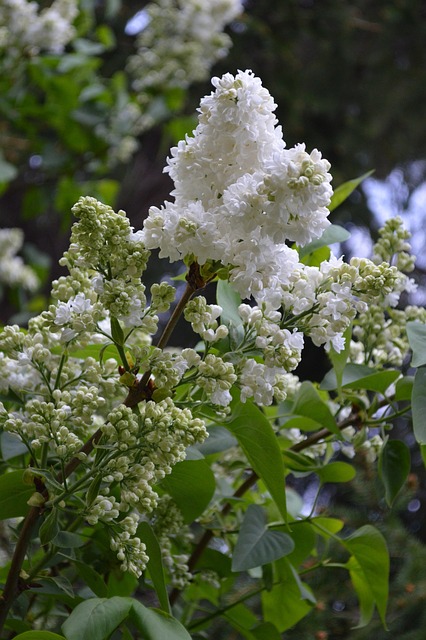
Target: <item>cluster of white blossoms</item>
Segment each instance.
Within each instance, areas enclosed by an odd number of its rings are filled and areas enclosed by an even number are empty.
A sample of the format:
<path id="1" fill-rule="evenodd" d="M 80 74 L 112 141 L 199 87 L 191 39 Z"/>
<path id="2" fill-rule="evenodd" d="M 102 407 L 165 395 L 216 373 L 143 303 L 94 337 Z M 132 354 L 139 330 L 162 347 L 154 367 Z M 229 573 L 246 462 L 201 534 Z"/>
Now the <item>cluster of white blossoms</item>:
<path id="1" fill-rule="evenodd" d="M 23 244 L 23 234 L 22 230 L 15 228 L 9 228 L 7 229 L 0 229 L 0 285 L 4 285 L 10 287 L 21 287 L 29 291 L 34 291 L 39 284 L 37 276 L 33 269 L 29 266 L 24 264 L 23 259 L 17 255 Z"/>
<path id="2" fill-rule="evenodd" d="M 214 260 L 230 268 L 230 280 L 244 299 L 252 295 L 258 300 L 265 300 L 270 293 L 287 284 L 292 273 L 299 263 L 298 252 L 285 244 L 290 240 L 302 245 L 320 236 L 329 224 L 327 207 L 332 193 L 328 163 L 316 149 L 309 155 L 302 144 L 286 151 L 281 130 L 273 113 L 276 106 L 270 94 L 250 71 L 240 72 L 235 77 L 230 74 L 211 80 L 216 91 L 201 100 L 199 123 L 193 135 L 172 149 L 166 170 L 174 181 L 174 203 L 168 202 L 161 208 L 152 207 L 144 226 L 143 239 L 148 248 L 160 248 L 160 257 L 168 257 L 171 261 L 194 256 L 200 265 Z"/>
<path id="3" fill-rule="evenodd" d="M 194 364 L 198 370 L 196 381 L 217 405 L 227 406 L 231 399 L 230 389 L 235 383 L 240 387 L 242 399 L 252 398 L 264 405 L 285 398 L 285 375 L 296 368 L 300 361 L 306 334 L 316 345 L 341 351 L 344 346 L 344 333 L 355 317 L 373 303 L 382 304 L 385 299 L 398 298 L 408 281 L 396 267 L 382 261 L 378 264 L 370 260 L 354 258 L 348 264 L 332 256 L 317 266 L 308 266 L 300 261 L 298 247 L 289 247 L 290 242 L 302 246 L 320 237 L 328 226 L 328 207 L 332 195 L 330 165 L 316 149 L 309 154 L 302 143 L 287 151 L 274 112 L 276 106 L 269 93 L 251 71 L 240 71 L 235 77 L 230 74 L 212 80 L 215 90 L 201 101 L 199 123 L 192 135 L 172 149 L 166 170 L 174 181 L 174 202 L 167 202 L 160 208 L 152 206 L 140 237 L 149 249 L 160 248 L 160 257 L 167 257 L 172 261 L 184 259 L 187 264 L 198 263 L 206 273 L 228 271 L 230 282 L 243 299 L 252 299 L 251 305 L 243 304 L 239 310 L 244 330 L 244 340 L 227 355 L 208 354 L 209 348 L 228 335 L 228 327 L 219 323 L 220 307 L 208 304 L 200 296 L 188 304 L 184 315 L 205 342 L 205 357 Z M 262 360 L 253 359 L 250 354 L 257 353 Z"/>
<path id="4" fill-rule="evenodd" d="M 73 23 L 79 12 L 77 0 L 53 0 L 50 6 L 41 9 L 39 2 L 24 0 L 2 0 L 0 7 L 0 51 L 7 50 L 9 55 L 13 50 L 17 53 L 24 51 L 26 55 L 36 55 L 41 51 L 46 51 L 54 53 L 61 53 L 67 44 L 75 35 Z"/>
<path id="5" fill-rule="evenodd" d="M 242 0 L 158 0 L 147 5 L 144 10 L 147 25 L 138 36 L 136 42 L 137 53 L 129 58 L 128 69 L 133 78 L 133 87 L 140 95 L 143 101 L 145 91 L 160 89 L 164 91 L 164 87 L 187 87 L 193 82 L 205 80 L 213 64 L 226 55 L 231 46 L 231 40 L 227 34 L 223 33 L 225 27 L 243 11 Z"/>

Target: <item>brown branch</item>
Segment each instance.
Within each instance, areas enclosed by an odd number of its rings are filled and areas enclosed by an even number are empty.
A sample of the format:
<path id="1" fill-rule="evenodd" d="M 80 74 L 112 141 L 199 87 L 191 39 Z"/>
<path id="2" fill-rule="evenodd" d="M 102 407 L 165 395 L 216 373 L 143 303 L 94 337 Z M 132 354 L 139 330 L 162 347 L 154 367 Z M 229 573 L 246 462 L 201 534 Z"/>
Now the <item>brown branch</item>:
<path id="1" fill-rule="evenodd" d="M 0 596 L 0 633 L 3 628 L 5 622 L 10 608 L 12 605 L 18 591 L 18 587 L 22 566 L 32 534 L 43 507 L 32 507 L 28 513 L 23 523 L 14 553 L 12 559 L 10 568 L 2 596 Z"/>

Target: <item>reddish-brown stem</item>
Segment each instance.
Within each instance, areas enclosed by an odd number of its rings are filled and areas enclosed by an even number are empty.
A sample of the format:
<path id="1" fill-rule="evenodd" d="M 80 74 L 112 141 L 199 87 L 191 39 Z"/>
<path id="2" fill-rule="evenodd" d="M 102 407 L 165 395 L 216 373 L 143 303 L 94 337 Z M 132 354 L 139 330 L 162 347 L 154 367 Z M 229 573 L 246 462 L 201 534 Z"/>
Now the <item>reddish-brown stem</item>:
<path id="1" fill-rule="evenodd" d="M 32 507 L 28 513 L 23 523 L 21 530 L 13 556 L 10 568 L 4 589 L 3 594 L 0 598 L 0 633 L 3 628 L 5 622 L 10 608 L 12 605 L 17 593 L 22 566 L 33 531 L 41 511 L 41 507 Z"/>

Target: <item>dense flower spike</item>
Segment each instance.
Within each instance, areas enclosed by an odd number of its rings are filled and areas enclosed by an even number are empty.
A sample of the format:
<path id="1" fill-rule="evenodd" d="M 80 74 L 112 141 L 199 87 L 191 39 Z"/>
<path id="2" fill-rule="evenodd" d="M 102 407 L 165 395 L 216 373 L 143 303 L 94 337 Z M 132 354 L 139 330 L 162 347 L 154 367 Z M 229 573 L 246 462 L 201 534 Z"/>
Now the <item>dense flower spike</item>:
<path id="1" fill-rule="evenodd" d="M 251 71 L 240 72 L 235 77 L 230 74 L 211 80 L 216 90 L 201 101 L 199 123 L 193 135 L 171 150 L 167 170 L 175 184 L 175 203 L 167 202 L 162 208 L 152 207 L 145 223 L 143 238 L 148 248 L 160 248 L 160 256 L 174 260 L 194 256 L 200 264 L 210 261 L 217 261 L 230 268 L 231 280 L 241 295 L 264 300 L 281 284 L 286 284 L 298 261 L 298 253 L 286 245 L 287 239 L 303 244 L 320 236 L 329 223 L 327 206 L 331 196 L 329 164 L 316 149 L 309 155 L 302 144 L 286 151 L 281 130 L 273 113 L 276 106 L 268 92 Z"/>

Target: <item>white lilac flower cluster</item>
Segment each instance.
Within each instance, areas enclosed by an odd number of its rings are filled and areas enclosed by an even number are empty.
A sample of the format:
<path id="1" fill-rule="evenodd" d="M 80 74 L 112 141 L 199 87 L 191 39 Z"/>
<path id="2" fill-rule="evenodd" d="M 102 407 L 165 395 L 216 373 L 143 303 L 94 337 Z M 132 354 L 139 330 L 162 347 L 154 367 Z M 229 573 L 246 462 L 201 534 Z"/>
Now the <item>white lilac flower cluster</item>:
<path id="1" fill-rule="evenodd" d="M 17 255 L 23 244 L 23 234 L 22 230 L 15 228 L 9 228 L 7 229 L 0 229 L 0 285 L 4 285 L 10 287 L 21 287 L 29 291 L 34 291 L 39 284 L 37 276 L 33 269 L 29 266 L 24 264 L 23 259 Z"/>
<path id="2" fill-rule="evenodd" d="M 383 260 L 394 265 L 396 272 L 396 280 L 395 285 L 391 291 L 385 291 L 384 299 L 374 300 L 358 315 L 354 324 L 353 337 L 351 344 L 351 360 L 356 363 L 374 366 L 382 366 L 386 365 L 401 366 L 409 351 L 409 344 L 406 332 L 406 324 L 410 321 L 426 322 L 426 312 L 424 308 L 412 305 L 408 305 L 403 309 L 396 308 L 403 293 L 409 294 L 417 288 L 415 282 L 404 273 L 411 273 L 414 267 L 415 257 L 411 254 L 410 233 L 403 225 L 403 221 L 399 216 L 388 220 L 379 232 L 379 238 L 373 249 L 373 260 L 377 263 Z"/>
<path id="3" fill-rule="evenodd" d="M 317 345 L 341 351 L 344 346 L 343 334 L 357 314 L 364 312 L 369 305 L 400 294 L 406 283 L 396 266 L 355 258 L 348 264 L 332 256 L 318 267 L 302 264 L 297 249 L 288 247 L 291 241 L 303 246 L 320 237 L 329 224 L 327 207 L 332 193 L 328 163 L 316 149 L 308 155 L 303 144 L 287 150 L 273 112 L 276 106 L 268 92 L 251 71 L 240 72 L 235 77 L 230 74 L 212 80 L 215 90 L 201 101 L 199 123 L 193 134 L 173 149 L 166 168 L 174 182 L 174 202 L 166 202 L 162 208 L 152 207 L 141 234 L 147 248 L 160 248 L 160 257 L 167 257 L 172 261 L 183 259 L 189 264 L 196 262 L 210 272 L 227 269 L 231 283 L 243 299 L 252 298 L 256 304 L 242 305 L 239 310 L 244 328 L 244 342 L 230 355 L 207 354 L 198 364 L 198 383 L 216 404 L 227 405 L 231 399 L 230 389 L 237 381 L 243 401 L 250 398 L 263 405 L 285 398 L 285 375 L 296 368 L 301 358 L 305 334 Z M 185 317 L 206 344 L 206 349 L 227 335 L 227 327 L 219 323 L 220 309 L 199 296 L 187 306 Z M 262 363 L 246 355 L 254 347 L 262 358 Z"/>
<path id="4" fill-rule="evenodd" d="M 49 450 L 51 465 L 60 460 L 63 465 L 75 456 L 80 460 L 89 483 L 100 474 L 99 490 L 88 503 L 83 515 L 90 524 L 105 523 L 111 532 L 111 544 L 124 569 L 140 575 L 146 563 L 145 547 L 125 523 L 137 522 L 139 517 L 133 512 L 148 513 L 156 506 L 158 496 L 152 487 L 171 472 L 174 465 L 185 458 L 187 447 L 205 439 L 207 435 L 203 421 L 193 417 L 189 409 L 179 409 L 169 397 L 159 402 L 149 401 L 140 402 L 137 414 L 122 404 L 117 404 L 123 397 L 115 360 L 111 359 L 102 364 L 89 357 L 82 361 L 76 358 L 65 358 L 52 354 L 52 347 L 58 346 L 55 333 L 51 334 L 52 342 L 48 349 L 49 334 L 34 333 L 38 322 L 33 322 L 26 334 L 17 327 L 6 327 L 0 334 L 0 390 L 4 396 L 20 397 L 22 402 L 17 410 L 0 413 L 0 422 L 4 430 L 20 439 L 28 448 L 34 461 L 42 457 Z M 94 458 L 80 451 L 83 444 L 98 429 L 102 432 L 101 449 Z M 50 502 L 59 500 L 57 485 L 48 485 Z"/>
<path id="5" fill-rule="evenodd" d="M 316 308 L 317 316 L 312 338 L 319 344 L 338 346 L 342 331 L 349 325 L 343 320 L 348 306 L 353 306 L 355 297 L 365 298 L 375 288 L 379 291 L 384 280 L 391 293 L 392 272 L 387 264 L 375 265 L 369 261 L 351 264 L 350 275 L 342 261 L 324 262 L 320 268 L 306 266 L 300 262 L 297 250 L 287 246 L 290 241 L 302 246 L 320 237 L 329 224 L 327 208 L 332 194 L 330 166 L 317 149 L 308 154 L 303 143 L 287 151 L 274 112 L 276 106 L 271 96 L 251 71 L 240 71 L 235 77 L 230 74 L 211 80 L 216 90 L 201 101 L 199 123 L 193 135 L 172 149 L 166 170 L 174 181 L 174 202 L 166 202 L 162 208 L 152 207 L 144 224 L 143 237 L 147 248 L 160 248 L 160 257 L 191 262 L 219 264 L 229 270 L 230 281 L 243 298 L 254 297 L 258 303 L 266 303 L 276 310 L 281 306 L 297 315 L 309 308 Z"/>
<path id="6" fill-rule="evenodd" d="M 273 113 L 276 106 L 268 92 L 251 71 L 240 72 L 235 77 L 230 74 L 211 80 L 216 90 L 201 101 L 199 123 L 193 135 L 172 149 L 166 170 L 174 181 L 174 203 L 168 202 L 161 208 L 152 207 L 144 226 L 143 238 L 148 248 L 160 248 L 160 255 L 173 261 L 194 256 L 201 265 L 209 261 L 217 261 L 230 269 L 230 279 L 243 298 L 253 295 L 257 300 L 265 300 L 288 283 L 292 273 L 299 264 L 298 251 L 287 247 L 287 240 L 305 244 L 321 235 L 329 224 L 327 207 L 332 193 L 328 163 L 316 149 L 309 155 L 302 144 L 286 151 L 281 130 Z"/>
<path id="7" fill-rule="evenodd" d="M 41 10 L 38 2 L 23 0 L 2 0 L 0 7 L 0 51 L 7 50 L 9 55 L 13 50 L 17 53 L 24 51 L 26 55 L 35 56 L 41 51 L 46 51 L 54 53 L 61 53 L 67 44 L 75 35 L 73 23 L 79 12 L 77 0 L 53 0 L 50 6 Z"/>
<path id="8" fill-rule="evenodd" d="M 186 88 L 193 82 L 205 80 L 213 64 L 226 55 L 231 45 L 230 37 L 223 32 L 225 27 L 243 11 L 242 0 L 159 0 L 150 3 L 145 7 L 144 12 L 147 24 L 137 38 L 136 43 L 137 53 L 129 58 L 128 69 L 133 78 L 133 87 L 143 102 L 146 91 L 158 90 L 167 87 L 177 87 Z"/>
<path id="9" fill-rule="evenodd" d="M 202 296 L 198 296 L 186 305 L 184 312 L 185 319 L 190 322 L 194 332 L 200 335 L 203 340 L 212 343 L 224 338 L 228 335 L 228 328 L 222 324 L 218 326 L 217 318 L 220 316 L 223 310 L 219 305 L 208 305 L 206 299 Z"/>

